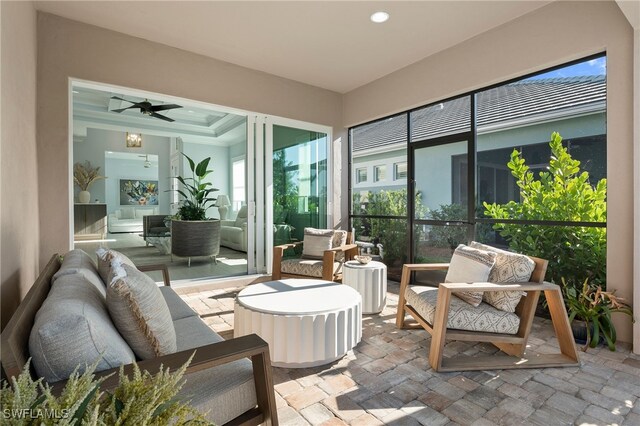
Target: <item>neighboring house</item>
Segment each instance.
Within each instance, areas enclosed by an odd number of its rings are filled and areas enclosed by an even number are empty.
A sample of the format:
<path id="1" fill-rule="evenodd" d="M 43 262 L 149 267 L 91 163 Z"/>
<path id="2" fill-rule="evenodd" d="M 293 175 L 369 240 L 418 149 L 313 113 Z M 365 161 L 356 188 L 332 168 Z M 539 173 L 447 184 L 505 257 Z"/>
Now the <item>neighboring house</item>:
<path id="1" fill-rule="evenodd" d="M 477 96 L 477 117 L 478 123 L 477 154 L 479 200 L 502 203 L 517 197 L 518 190 L 506 164 L 513 149 L 521 150 L 532 171 L 544 169 L 548 164 L 550 150 L 548 144 L 550 134 L 556 130 L 562 135 L 572 156 L 583 161 L 582 168 L 590 173 L 592 183 L 606 176 L 606 77 L 602 75 L 592 76 L 525 80 L 482 92 Z M 366 194 L 370 192 L 404 189 L 407 183 L 407 126 L 405 116 L 391 118 L 353 129 L 352 144 L 352 192 L 361 194 L 361 201 L 366 201 Z M 416 168 L 416 190 L 429 194 L 423 202 L 432 210 L 443 204 L 464 204 L 467 198 L 466 185 L 467 156 L 465 143 L 439 151 L 434 149 L 426 160 Z M 417 142 L 462 132 L 469 129 L 469 103 L 460 98 L 421 109 L 412 114 L 411 141 Z M 442 185 L 443 178 L 450 177 L 450 185 Z"/>

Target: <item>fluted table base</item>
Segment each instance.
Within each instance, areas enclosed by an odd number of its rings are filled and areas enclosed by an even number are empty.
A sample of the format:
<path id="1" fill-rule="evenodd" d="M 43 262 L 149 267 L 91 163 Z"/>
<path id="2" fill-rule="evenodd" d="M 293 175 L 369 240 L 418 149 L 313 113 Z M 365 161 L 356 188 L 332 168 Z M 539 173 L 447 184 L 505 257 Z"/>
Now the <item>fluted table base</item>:
<path id="1" fill-rule="evenodd" d="M 272 365 L 279 367 L 296 368 L 304 368 L 327 364 L 342 357 L 361 340 L 362 330 L 361 296 L 349 287 L 336 283 L 318 280 L 304 280 L 288 279 L 249 286 L 239 293 L 234 306 L 234 337 L 255 333 L 269 343 Z"/>
<path id="2" fill-rule="evenodd" d="M 376 261 L 372 261 L 363 265 L 356 261 L 348 261 L 343 266 L 343 284 L 350 286 L 359 292 L 362 297 L 362 310 L 364 314 L 372 314 L 381 312 L 386 304 L 387 284 L 387 269 L 385 264 Z"/>

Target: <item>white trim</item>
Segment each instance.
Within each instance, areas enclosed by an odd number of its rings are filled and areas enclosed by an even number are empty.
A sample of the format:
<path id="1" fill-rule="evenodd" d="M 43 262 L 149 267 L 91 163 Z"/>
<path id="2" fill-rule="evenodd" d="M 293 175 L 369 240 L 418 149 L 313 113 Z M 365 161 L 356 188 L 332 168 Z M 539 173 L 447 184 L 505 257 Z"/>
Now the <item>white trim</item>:
<path id="1" fill-rule="evenodd" d="M 266 214 L 265 221 L 265 227 L 267 231 L 265 234 L 266 264 L 266 273 L 272 273 L 273 252 L 272 248 L 274 244 L 273 237 L 273 229 L 274 225 L 273 220 L 273 159 L 273 124 L 268 117 L 265 120 L 265 138 L 264 142 L 265 149 L 264 153 L 265 199 L 265 210 Z"/>
<path id="2" fill-rule="evenodd" d="M 248 274 L 253 274 L 257 273 L 256 261 L 255 230 L 255 192 L 256 194 L 255 170 L 253 166 L 255 163 L 255 136 L 256 116 L 247 116 L 247 138 L 246 161 L 246 176 L 247 216 L 247 248 Z"/>
<path id="3" fill-rule="evenodd" d="M 633 108 L 634 134 L 633 138 L 634 154 L 634 227 L 633 282 L 633 304 L 635 308 L 635 312 L 634 317 L 636 320 L 633 326 L 633 352 L 640 355 L 640 321 L 638 321 L 638 312 L 640 312 L 640 117 L 640 28 L 634 29 L 634 63 L 633 67 L 634 71 L 634 104 Z M 637 21 L 635 25 L 639 25 Z"/>
<path id="4" fill-rule="evenodd" d="M 71 251 L 74 247 L 75 222 L 74 217 L 75 214 L 74 209 L 74 190 L 75 186 L 73 176 L 73 163 L 74 159 L 73 146 L 74 142 L 73 137 L 73 91 L 74 79 L 68 77 L 68 157 L 68 181 L 71 185 L 68 185 L 68 210 L 69 232 L 68 247 Z"/>
<path id="5" fill-rule="evenodd" d="M 264 146 L 265 132 L 265 118 L 259 116 L 256 120 L 255 155 L 256 189 L 255 206 L 256 228 L 256 267 L 258 272 L 262 273 L 266 271 L 265 258 L 265 250 L 268 251 L 265 241 L 265 227 L 269 225 L 265 223 L 265 191 L 261 189 L 265 188 L 265 179 L 264 164 L 266 159 Z"/>

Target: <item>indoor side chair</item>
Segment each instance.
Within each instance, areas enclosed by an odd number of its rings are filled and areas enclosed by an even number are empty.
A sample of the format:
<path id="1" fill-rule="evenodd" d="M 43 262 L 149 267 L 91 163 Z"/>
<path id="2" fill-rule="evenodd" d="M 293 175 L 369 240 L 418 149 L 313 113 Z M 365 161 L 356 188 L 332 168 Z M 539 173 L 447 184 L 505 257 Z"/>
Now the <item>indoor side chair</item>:
<path id="1" fill-rule="evenodd" d="M 424 328 L 431 336 L 429 363 L 435 371 L 457 371 L 557 367 L 574 366 L 580 364 L 561 291 L 558 285 L 543 281 L 549 261 L 529 256 L 535 263 L 535 268 L 528 283 L 507 284 L 483 283 L 441 283 L 437 289 L 437 301 L 434 312 L 421 306 L 410 306 L 405 299 L 406 291 L 412 291 L 409 282 L 414 271 L 448 270 L 449 263 L 429 264 L 404 264 L 402 273 L 396 322 L 397 328 Z M 515 312 L 519 319 L 517 334 L 506 334 L 452 329 L 447 327 L 452 298 L 455 293 L 469 290 L 486 292 L 515 290 L 524 292 Z M 560 349 L 559 353 L 530 354 L 525 353 L 540 292 L 544 292 Z M 490 342 L 507 355 L 502 354 L 442 357 L 446 339 L 462 341 Z M 417 323 L 408 324 L 405 319 L 405 313 L 409 313 Z M 464 308 L 470 313 L 477 308 L 463 302 Z"/>

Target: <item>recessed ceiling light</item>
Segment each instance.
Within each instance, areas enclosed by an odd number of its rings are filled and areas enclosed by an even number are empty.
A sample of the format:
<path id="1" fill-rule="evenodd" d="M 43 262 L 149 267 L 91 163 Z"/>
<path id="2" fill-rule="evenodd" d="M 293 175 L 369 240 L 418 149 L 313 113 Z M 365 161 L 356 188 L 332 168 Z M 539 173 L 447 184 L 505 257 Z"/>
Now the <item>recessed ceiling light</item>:
<path id="1" fill-rule="evenodd" d="M 378 12 L 373 13 L 370 18 L 372 22 L 377 23 L 381 23 L 386 22 L 389 18 L 389 14 L 386 12 L 382 11 L 378 11 Z"/>
<path id="2" fill-rule="evenodd" d="M 75 90 L 71 91 L 75 94 L 79 94 L 79 91 Z"/>
<path id="3" fill-rule="evenodd" d="M 189 113 L 194 113 L 194 111 L 192 110 L 188 110 Z"/>

